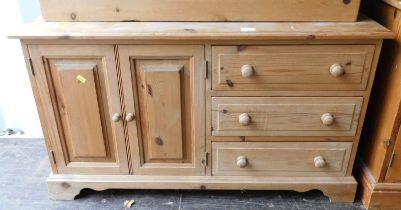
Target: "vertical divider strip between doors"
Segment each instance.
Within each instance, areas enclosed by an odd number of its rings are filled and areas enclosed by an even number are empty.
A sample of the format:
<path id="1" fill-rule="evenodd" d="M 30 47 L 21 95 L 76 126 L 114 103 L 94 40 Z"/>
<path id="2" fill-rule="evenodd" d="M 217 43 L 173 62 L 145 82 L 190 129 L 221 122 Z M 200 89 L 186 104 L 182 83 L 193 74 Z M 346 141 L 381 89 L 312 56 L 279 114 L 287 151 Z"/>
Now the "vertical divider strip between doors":
<path id="1" fill-rule="evenodd" d="M 126 110 L 124 96 L 122 80 L 121 71 L 120 61 L 119 54 L 118 45 L 114 45 L 114 50 L 117 75 L 119 92 L 120 104 L 122 112 L 122 116 L 126 116 Z M 133 174 L 132 168 L 131 153 L 129 141 L 128 132 L 128 127 L 127 123 L 123 118 L 122 123 L 123 121 L 124 138 L 127 156 L 128 164 L 129 174 Z"/>

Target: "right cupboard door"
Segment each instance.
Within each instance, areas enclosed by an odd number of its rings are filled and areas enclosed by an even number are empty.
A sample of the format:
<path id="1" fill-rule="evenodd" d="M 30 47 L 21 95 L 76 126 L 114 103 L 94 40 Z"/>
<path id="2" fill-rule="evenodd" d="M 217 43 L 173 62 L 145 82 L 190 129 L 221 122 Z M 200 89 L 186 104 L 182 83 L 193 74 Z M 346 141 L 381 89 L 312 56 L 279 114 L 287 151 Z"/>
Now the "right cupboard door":
<path id="1" fill-rule="evenodd" d="M 205 94 L 204 73 L 206 69 L 203 64 L 204 56 L 204 46 L 168 45 L 121 45 L 119 49 L 120 67 L 122 75 L 126 116 L 126 124 L 128 128 L 132 165 L 132 173 L 138 175 L 205 175 L 205 168 L 202 164 L 202 156 L 205 151 Z"/>

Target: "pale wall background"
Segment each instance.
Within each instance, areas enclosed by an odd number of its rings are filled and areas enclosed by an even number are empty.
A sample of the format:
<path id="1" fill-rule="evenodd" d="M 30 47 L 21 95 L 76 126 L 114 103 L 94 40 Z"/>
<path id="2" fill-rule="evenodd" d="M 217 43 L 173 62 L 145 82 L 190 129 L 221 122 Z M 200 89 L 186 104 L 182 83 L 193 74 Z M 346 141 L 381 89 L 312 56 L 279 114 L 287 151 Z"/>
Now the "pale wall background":
<path id="1" fill-rule="evenodd" d="M 9 128 L 16 128 L 21 130 L 25 133 L 24 137 L 42 138 L 43 136 L 33 96 L 30 86 L 28 75 L 21 51 L 19 40 L 13 40 L 7 39 L 7 34 L 19 25 L 32 20 L 40 16 L 40 8 L 38 0 L 1 0 L 0 5 L 0 58 L 1 62 L 0 73 L 0 131 Z"/>

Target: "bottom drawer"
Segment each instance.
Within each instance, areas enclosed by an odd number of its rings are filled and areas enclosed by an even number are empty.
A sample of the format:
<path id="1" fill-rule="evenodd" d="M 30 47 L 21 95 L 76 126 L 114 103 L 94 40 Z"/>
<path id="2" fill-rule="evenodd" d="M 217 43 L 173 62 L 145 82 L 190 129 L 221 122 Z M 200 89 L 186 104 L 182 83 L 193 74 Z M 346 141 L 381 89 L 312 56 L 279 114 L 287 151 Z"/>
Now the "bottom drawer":
<path id="1" fill-rule="evenodd" d="M 264 176 L 345 176 L 350 156 L 352 146 L 352 142 L 214 142 L 212 145 L 212 175 L 225 175 L 229 176 L 234 175 L 253 176 L 251 175 Z"/>

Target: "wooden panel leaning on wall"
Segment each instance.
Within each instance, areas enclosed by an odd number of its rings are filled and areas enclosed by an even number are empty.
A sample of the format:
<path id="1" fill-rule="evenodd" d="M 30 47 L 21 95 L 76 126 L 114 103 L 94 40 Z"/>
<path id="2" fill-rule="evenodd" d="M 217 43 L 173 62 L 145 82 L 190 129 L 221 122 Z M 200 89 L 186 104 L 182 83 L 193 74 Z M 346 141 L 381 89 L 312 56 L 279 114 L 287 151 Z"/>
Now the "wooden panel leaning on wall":
<path id="1" fill-rule="evenodd" d="M 401 9 L 399 1 L 389 0 L 382 1 L 371 1 L 367 11 L 374 19 L 388 28 L 396 34 L 396 39 L 385 41 L 382 54 L 378 68 L 378 72 L 372 94 L 372 98 L 361 143 L 360 150 L 358 154 L 359 159 L 356 170 L 360 184 L 360 190 L 364 205 L 370 209 L 401 209 L 401 203 L 398 201 L 401 196 L 401 138 L 400 130 L 401 118 L 401 68 L 398 67 L 401 65 Z"/>
<path id="2" fill-rule="evenodd" d="M 160 0 L 40 0 L 43 16 L 46 21 L 224 21 L 222 22 L 231 21 L 356 21 L 361 0 L 251 0 Z"/>
<path id="3" fill-rule="evenodd" d="M 110 188 L 147 189 L 208 189 L 293 190 L 302 192 L 315 189 L 320 190 L 336 202 L 353 202 L 357 183 L 351 174 L 383 39 L 392 37 L 392 32 L 363 16 L 359 22 L 351 23 L 190 23 L 145 23 L 127 22 L 47 23 L 41 21 L 27 25 L 13 37 L 21 39 L 53 169 L 47 181 L 50 198 L 71 200 L 84 188 L 102 190 Z M 245 27 L 255 29 L 246 33 L 238 30 Z M 76 125 L 91 131 L 86 132 L 70 125 Z M 72 102 L 72 91 L 78 101 Z M 65 82 L 72 83 L 70 87 L 64 86 Z M 297 74 L 301 79 L 294 83 Z M 89 125 L 90 118 L 96 121 Z M 273 81 L 269 77 L 280 78 Z"/>

